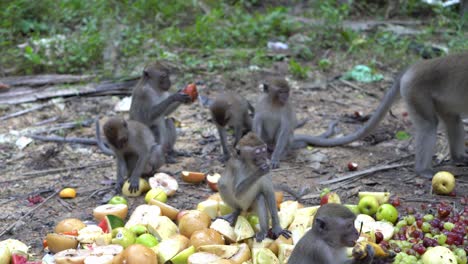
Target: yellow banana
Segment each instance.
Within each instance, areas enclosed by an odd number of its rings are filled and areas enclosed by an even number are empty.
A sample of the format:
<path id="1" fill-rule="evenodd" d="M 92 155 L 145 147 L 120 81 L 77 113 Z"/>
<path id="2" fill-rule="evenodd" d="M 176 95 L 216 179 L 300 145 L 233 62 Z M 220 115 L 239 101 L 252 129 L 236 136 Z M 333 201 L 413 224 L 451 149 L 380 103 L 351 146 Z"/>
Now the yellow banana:
<path id="1" fill-rule="evenodd" d="M 375 253 L 374 257 L 379 258 L 393 258 L 395 255 L 395 253 L 386 249 L 375 243 L 367 241 L 362 241 L 357 243 L 356 244 L 352 251 L 352 256 L 356 259 L 362 259 L 366 257 L 367 256 L 367 252 L 366 248 L 368 244 L 369 245 L 374 249 L 374 253 Z"/>

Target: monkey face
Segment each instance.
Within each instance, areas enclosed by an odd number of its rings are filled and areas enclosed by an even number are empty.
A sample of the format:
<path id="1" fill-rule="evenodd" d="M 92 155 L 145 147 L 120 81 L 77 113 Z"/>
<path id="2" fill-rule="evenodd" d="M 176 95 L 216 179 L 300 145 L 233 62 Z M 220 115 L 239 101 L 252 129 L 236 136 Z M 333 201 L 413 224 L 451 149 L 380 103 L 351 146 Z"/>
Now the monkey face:
<path id="1" fill-rule="evenodd" d="M 283 103 L 283 105 L 287 103 L 289 96 L 289 91 L 282 89 L 277 92 L 277 99 L 282 105 Z"/>
<path id="2" fill-rule="evenodd" d="M 104 125 L 104 134 L 108 142 L 116 148 L 118 149 L 122 149 L 128 141 L 128 127 L 127 122 L 123 119 L 117 118 L 113 118 L 109 120 Z"/>
<path id="3" fill-rule="evenodd" d="M 154 67 L 150 67 L 146 69 L 143 71 L 144 77 L 153 89 L 159 89 L 163 91 L 168 91 L 171 85 L 170 76 L 169 77 L 169 72 L 167 69 L 163 68 Z"/>

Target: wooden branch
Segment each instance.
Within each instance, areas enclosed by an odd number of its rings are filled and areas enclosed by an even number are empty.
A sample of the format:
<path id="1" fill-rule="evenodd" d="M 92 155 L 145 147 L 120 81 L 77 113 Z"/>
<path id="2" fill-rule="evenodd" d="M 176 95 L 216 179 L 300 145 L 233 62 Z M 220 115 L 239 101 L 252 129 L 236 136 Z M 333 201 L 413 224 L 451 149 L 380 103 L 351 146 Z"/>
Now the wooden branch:
<path id="1" fill-rule="evenodd" d="M 20 116 L 46 107 L 53 105 L 52 101 L 47 103 L 43 104 L 26 109 L 19 111 L 0 117 L 0 119 L 1 121 L 6 120 L 11 118 Z"/>
<path id="2" fill-rule="evenodd" d="M 59 193 L 59 191 L 55 191 L 53 194 L 48 197 L 42 202 L 30 210 L 25 214 L 20 217 L 10 225 L 6 228 L 0 233 L 0 237 L 1 237 L 6 233 L 10 231 L 17 223 L 19 221 L 28 216 L 33 212 L 42 206 L 49 200 L 55 196 Z"/>
<path id="3" fill-rule="evenodd" d="M 36 135 L 28 135 L 26 136 L 36 140 L 49 142 L 68 143 L 76 144 L 91 145 L 97 145 L 97 140 L 95 139 L 85 138 L 65 137 L 49 136 L 51 137 Z"/>
<path id="4" fill-rule="evenodd" d="M 334 183 L 339 182 L 350 179 L 367 175 L 368 174 L 376 172 L 381 171 L 397 168 L 410 166 L 414 164 L 414 162 L 409 162 L 411 163 L 407 163 L 388 165 L 383 165 L 369 168 L 369 169 L 364 170 L 351 173 L 345 176 L 325 181 L 320 182 L 317 184 L 321 185 Z"/>
<path id="5" fill-rule="evenodd" d="M 96 76 L 92 75 L 73 75 L 51 74 L 47 74 L 43 75 L 19 76 L 8 77 L 4 78 L 0 78 L 0 82 L 10 86 L 10 87 L 17 86 L 32 86 L 30 87 L 39 86 L 50 85 L 50 84 L 54 85 L 59 84 L 86 82 L 91 80 Z"/>

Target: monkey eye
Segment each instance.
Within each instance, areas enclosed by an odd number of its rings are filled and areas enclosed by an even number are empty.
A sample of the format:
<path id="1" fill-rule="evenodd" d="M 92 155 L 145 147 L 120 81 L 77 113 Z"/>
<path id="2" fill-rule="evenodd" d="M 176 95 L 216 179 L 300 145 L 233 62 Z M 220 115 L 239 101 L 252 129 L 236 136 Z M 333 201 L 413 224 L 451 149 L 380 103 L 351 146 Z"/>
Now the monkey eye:
<path id="1" fill-rule="evenodd" d="M 260 154 L 262 150 L 258 148 L 255 150 L 256 155 L 257 154 Z"/>
<path id="2" fill-rule="evenodd" d="M 262 152 L 266 152 L 267 150 L 266 146 L 265 148 L 264 146 L 262 149 Z"/>

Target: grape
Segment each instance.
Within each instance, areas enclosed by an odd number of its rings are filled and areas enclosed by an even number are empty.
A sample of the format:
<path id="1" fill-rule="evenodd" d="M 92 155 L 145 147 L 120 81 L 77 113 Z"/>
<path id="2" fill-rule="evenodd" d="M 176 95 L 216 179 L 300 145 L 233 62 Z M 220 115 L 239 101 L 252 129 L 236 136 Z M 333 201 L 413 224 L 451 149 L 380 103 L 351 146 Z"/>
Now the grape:
<path id="1" fill-rule="evenodd" d="M 375 241 L 378 245 L 382 240 L 383 242 L 383 238 L 384 238 L 382 233 L 377 231 L 376 233 L 375 231 Z"/>
<path id="2" fill-rule="evenodd" d="M 435 217 L 431 214 L 427 214 L 423 216 L 423 220 L 426 222 L 429 222 L 433 220 L 434 218 Z"/>
<path id="3" fill-rule="evenodd" d="M 420 255 L 424 254 L 426 251 L 426 247 L 422 244 L 414 244 L 412 248 L 412 249 Z"/>
<path id="4" fill-rule="evenodd" d="M 430 232 L 432 227 L 430 223 L 426 222 L 424 222 L 421 227 L 421 230 L 426 233 L 429 233 Z"/>
<path id="5" fill-rule="evenodd" d="M 443 224 L 443 228 L 449 231 L 453 231 L 452 230 L 455 226 L 456 225 L 450 222 L 446 222 Z"/>
<path id="6" fill-rule="evenodd" d="M 407 225 L 412 225 L 416 220 L 414 216 L 413 215 L 409 215 L 405 217 L 404 220 L 406 220 Z"/>

